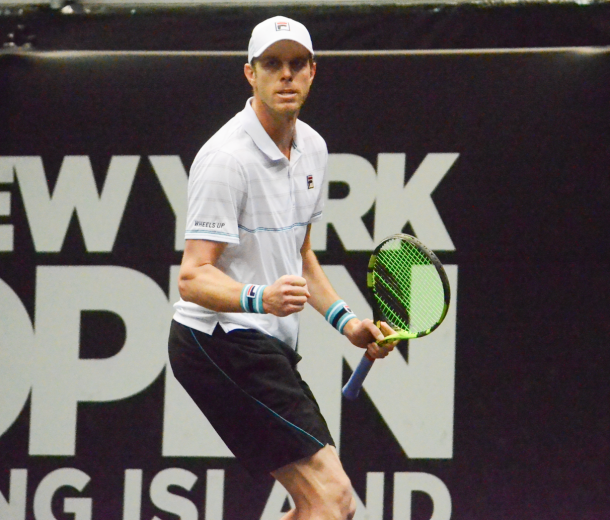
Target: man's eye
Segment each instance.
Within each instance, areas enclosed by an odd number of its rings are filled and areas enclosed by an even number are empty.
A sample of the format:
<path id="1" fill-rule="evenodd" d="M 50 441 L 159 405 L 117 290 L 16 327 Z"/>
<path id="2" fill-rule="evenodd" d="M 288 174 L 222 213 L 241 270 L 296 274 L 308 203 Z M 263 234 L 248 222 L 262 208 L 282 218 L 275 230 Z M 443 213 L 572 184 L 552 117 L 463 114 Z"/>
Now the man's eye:
<path id="1" fill-rule="evenodd" d="M 270 59 L 268 60 L 266 60 L 264 64 L 266 68 L 273 69 L 277 69 L 279 66 L 279 62 L 278 60 Z"/>
<path id="2" fill-rule="evenodd" d="M 303 59 L 295 59 L 290 64 L 292 69 L 296 71 L 299 71 L 304 68 L 307 62 L 307 60 Z"/>

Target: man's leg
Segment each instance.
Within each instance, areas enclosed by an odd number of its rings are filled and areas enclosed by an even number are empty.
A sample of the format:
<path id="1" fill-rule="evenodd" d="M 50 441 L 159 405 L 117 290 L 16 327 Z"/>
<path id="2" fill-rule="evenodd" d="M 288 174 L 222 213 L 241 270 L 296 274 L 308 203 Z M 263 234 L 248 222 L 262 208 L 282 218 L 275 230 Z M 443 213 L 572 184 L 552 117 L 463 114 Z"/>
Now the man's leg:
<path id="1" fill-rule="evenodd" d="M 334 446 L 327 445 L 309 458 L 303 459 L 272 472 L 273 477 L 281 483 L 291 495 L 295 503 L 295 508 L 286 515 L 282 520 L 349 520 L 353 518 L 355 511 L 355 501 L 353 497 L 351 483 L 343 468 Z"/>

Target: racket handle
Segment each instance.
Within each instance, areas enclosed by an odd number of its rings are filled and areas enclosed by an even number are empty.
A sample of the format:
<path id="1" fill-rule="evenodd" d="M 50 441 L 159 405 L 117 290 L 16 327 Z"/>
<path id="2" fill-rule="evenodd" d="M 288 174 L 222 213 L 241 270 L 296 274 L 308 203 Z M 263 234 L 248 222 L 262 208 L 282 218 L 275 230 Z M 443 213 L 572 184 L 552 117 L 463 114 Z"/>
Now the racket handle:
<path id="1" fill-rule="evenodd" d="M 362 358 L 360 362 L 352 374 L 352 375 L 342 390 L 342 393 L 345 398 L 349 400 L 355 400 L 358 396 L 362 387 L 364 380 L 369 372 L 374 362 L 374 359 L 369 357 L 367 352 Z"/>

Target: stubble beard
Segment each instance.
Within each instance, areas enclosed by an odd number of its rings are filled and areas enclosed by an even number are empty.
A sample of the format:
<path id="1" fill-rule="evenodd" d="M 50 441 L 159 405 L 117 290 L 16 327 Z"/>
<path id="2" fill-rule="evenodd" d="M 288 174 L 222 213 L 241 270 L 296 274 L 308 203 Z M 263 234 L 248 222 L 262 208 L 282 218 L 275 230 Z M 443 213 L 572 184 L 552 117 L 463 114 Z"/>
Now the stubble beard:
<path id="1" fill-rule="evenodd" d="M 295 119 L 298 115 L 306 100 L 309 94 L 309 89 L 303 94 L 301 91 L 297 96 L 295 103 L 289 103 L 275 102 L 274 98 L 275 94 L 272 94 L 271 100 L 267 101 L 260 93 L 258 89 L 254 89 L 254 94 L 265 108 L 266 112 L 274 118 L 283 119 Z"/>

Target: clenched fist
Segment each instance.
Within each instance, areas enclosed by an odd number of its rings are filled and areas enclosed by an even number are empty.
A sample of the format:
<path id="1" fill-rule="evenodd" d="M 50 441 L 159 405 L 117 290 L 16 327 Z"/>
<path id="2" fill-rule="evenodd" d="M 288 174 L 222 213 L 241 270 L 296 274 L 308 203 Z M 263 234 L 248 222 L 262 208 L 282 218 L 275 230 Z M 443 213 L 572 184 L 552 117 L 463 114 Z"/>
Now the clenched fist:
<path id="1" fill-rule="evenodd" d="M 296 312 L 302 311 L 310 295 L 307 286 L 306 280 L 300 276 L 292 275 L 284 275 L 271 285 L 269 285 L 264 289 L 263 298 L 263 307 L 266 312 L 280 317 L 287 316 Z"/>

